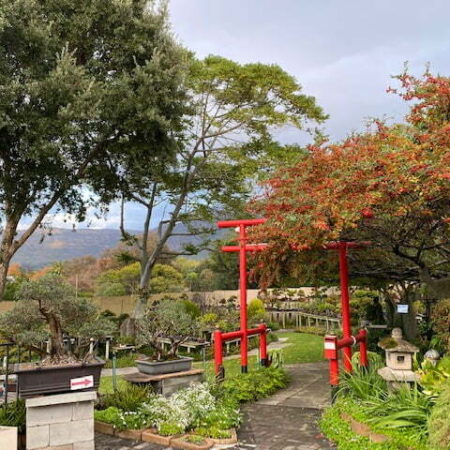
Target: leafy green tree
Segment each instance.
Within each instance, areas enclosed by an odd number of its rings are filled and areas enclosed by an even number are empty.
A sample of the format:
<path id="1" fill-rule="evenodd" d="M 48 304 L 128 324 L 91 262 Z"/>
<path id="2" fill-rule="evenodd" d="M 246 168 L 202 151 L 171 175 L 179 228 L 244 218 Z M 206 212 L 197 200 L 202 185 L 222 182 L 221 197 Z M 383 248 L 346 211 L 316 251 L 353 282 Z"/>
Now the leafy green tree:
<path id="1" fill-rule="evenodd" d="M 112 269 L 105 272 L 98 278 L 98 294 L 107 296 L 135 294 L 138 290 L 140 274 L 140 267 L 138 262 L 116 269 Z M 184 282 L 182 274 L 172 266 L 163 264 L 156 264 L 154 268 L 153 275 L 150 285 L 150 292 L 155 293 L 174 292 L 182 290 Z"/>
<path id="2" fill-rule="evenodd" d="M 45 228 L 53 213 L 64 211 L 76 221 L 85 218 L 87 205 L 101 201 L 104 205 L 114 197 L 120 184 L 121 174 L 125 172 L 131 177 L 137 161 L 144 167 L 154 166 L 161 158 L 168 159 L 175 151 L 174 132 L 179 128 L 184 114 L 185 94 L 182 88 L 185 70 L 186 52 L 173 40 L 168 27 L 166 10 L 157 6 L 156 1 L 72 0 L 0 0 L 0 193 L 2 233 L 0 243 L 0 296 L 3 292 L 7 271 L 11 258 L 37 228 Z M 25 230 L 18 235 L 18 223 L 26 224 Z"/>
<path id="3" fill-rule="evenodd" d="M 212 230 L 203 224 L 220 216 L 233 215 L 242 211 L 243 203 L 254 189 L 255 182 L 267 176 L 268 169 L 288 162 L 293 163 L 303 151 L 297 147 L 279 145 L 273 141 L 273 131 L 289 125 L 300 129 L 309 124 L 320 122 L 326 118 L 320 107 L 316 105 L 314 98 L 304 95 L 298 82 L 278 66 L 261 64 L 242 64 L 217 56 L 210 56 L 202 60 L 193 60 L 187 84 L 189 88 L 191 109 L 190 122 L 179 135 L 177 157 L 169 164 L 157 164 L 145 167 L 141 165 L 142 171 L 140 181 L 147 180 L 144 190 L 129 180 L 123 198 L 137 203 L 146 211 L 143 236 L 137 237 L 127 232 L 122 221 L 122 231 L 125 239 L 132 243 L 139 241 L 141 250 L 139 261 L 141 265 L 140 298 L 135 311 L 136 317 L 143 313 L 148 298 L 148 288 L 152 270 L 170 237 L 177 236 L 176 223 L 183 222 L 188 228 L 188 234 L 208 233 Z M 153 251 L 149 251 L 146 245 L 147 235 L 155 218 L 156 204 L 161 210 L 163 203 L 168 214 L 159 224 L 159 243 Z M 197 250 L 191 246 L 185 252 L 191 254 Z"/>

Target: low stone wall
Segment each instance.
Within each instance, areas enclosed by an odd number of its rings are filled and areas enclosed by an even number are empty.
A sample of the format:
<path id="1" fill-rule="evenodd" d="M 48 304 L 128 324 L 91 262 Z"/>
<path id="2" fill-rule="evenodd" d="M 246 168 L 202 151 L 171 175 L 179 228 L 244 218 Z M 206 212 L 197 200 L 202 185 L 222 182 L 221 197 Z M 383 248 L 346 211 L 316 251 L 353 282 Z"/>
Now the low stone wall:
<path id="1" fill-rule="evenodd" d="M 96 392 L 90 391 L 38 397 L 26 400 L 26 420 L 27 450 L 37 449 L 42 450 L 58 449 L 71 450 L 94 450 L 94 402 L 97 396 Z"/>

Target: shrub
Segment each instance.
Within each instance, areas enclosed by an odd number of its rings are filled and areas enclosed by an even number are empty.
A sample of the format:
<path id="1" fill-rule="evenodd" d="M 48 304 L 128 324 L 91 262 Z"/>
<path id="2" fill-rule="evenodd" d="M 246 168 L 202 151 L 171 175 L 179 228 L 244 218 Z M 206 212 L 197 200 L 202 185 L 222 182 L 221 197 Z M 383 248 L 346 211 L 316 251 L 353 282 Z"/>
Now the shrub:
<path id="1" fill-rule="evenodd" d="M 168 436 L 180 434 L 184 432 L 184 428 L 179 424 L 175 422 L 164 422 L 158 425 L 158 433 L 163 436 Z"/>
<path id="2" fill-rule="evenodd" d="M 338 393 L 342 396 L 349 396 L 361 400 L 373 400 L 381 398 L 384 398 L 387 388 L 386 383 L 383 379 L 377 372 L 378 367 L 374 364 L 367 368 L 355 367 L 352 373 L 344 373 L 341 378 Z"/>
<path id="3" fill-rule="evenodd" d="M 265 303 L 261 300 L 256 298 L 250 301 L 247 307 L 248 319 L 249 323 L 257 323 L 264 322 L 264 321 L 266 317 L 266 312 L 264 304 Z"/>
<path id="4" fill-rule="evenodd" d="M 419 383 L 424 390 L 425 395 L 437 396 L 441 392 L 443 387 L 450 379 L 450 357 L 446 357 L 439 361 L 436 367 L 426 360 L 422 362 L 420 369 L 418 371 L 420 378 Z"/>
<path id="5" fill-rule="evenodd" d="M 430 448 L 433 450 L 446 449 L 450 448 L 450 383 L 448 380 L 437 400 L 435 405 L 432 410 L 428 423 L 429 439 Z"/>
<path id="6" fill-rule="evenodd" d="M 23 433 L 25 431 L 26 421 L 26 414 L 25 401 L 21 399 L 18 400 L 0 408 L 0 426 L 6 426 L 17 427 L 19 433 Z"/>
<path id="7" fill-rule="evenodd" d="M 205 442 L 205 438 L 203 436 L 195 435 L 188 435 L 183 438 L 184 441 L 198 445 L 202 444 Z"/>
<path id="8" fill-rule="evenodd" d="M 270 367 L 268 368 L 263 368 L 247 374 L 242 374 L 238 377 L 225 380 L 222 385 L 223 395 L 231 397 L 235 399 L 239 402 L 244 402 L 257 400 L 269 396 L 279 389 L 287 386 L 288 382 L 288 378 L 286 373 L 283 369 Z"/>
<path id="9" fill-rule="evenodd" d="M 138 411 L 142 404 L 148 400 L 150 392 L 149 388 L 139 386 L 127 383 L 124 388 L 119 389 L 112 393 L 106 394 L 102 396 L 99 405 L 101 409 L 106 409 L 112 407 L 118 408 L 118 409 L 129 412 Z"/>
<path id="10" fill-rule="evenodd" d="M 184 306 L 186 312 L 193 318 L 197 318 L 201 315 L 201 311 L 199 305 L 193 301 L 191 300 L 186 299 L 184 300 L 180 300 L 180 301 Z"/>
<path id="11" fill-rule="evenodd" d="M 231 438 L 231 432 L 228 430 L 221 429 L 215 426 L 210 426 L 212 427 L 206 427 L 196 428 L 195 433 L 201 436 L 207 437 L 215 439 L 227 439 Z"/>
<path id="12" fill-rule="evenodd" d="M 381 396 L 364 402 L 364 406 L 371 417 L 368 422 L 380 427 L 387 429 L 409 429 L 411 434 L 414 434 L 418 440 L 423 439 L 427 432 L 426 426 L 430 413 L 432 405 L 432 400 L 426 395 L 420 392 L 415 385 L 413 388 L 403 387 L 389 395 Z"/>
<path id="13" fill-rule="evenodd" d="M 450 307 L 450 299 L 446 299 L 438 302 L 433 308 L 432 313 L 433 329 L 442 345 L 446 351 L 450 353 L 450 331 L 449 327 Z"/>

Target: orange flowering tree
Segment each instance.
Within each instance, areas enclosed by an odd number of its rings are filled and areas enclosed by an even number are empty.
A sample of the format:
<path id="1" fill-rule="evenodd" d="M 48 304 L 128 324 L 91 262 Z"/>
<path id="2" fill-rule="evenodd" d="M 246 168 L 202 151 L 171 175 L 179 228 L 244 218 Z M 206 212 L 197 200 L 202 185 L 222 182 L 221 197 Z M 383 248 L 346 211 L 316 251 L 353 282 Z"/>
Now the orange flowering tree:
<path id="1" fill-rule="evenodd" d="M 369 240 L 373 243 L 371 251 L 354 253 L 353 275 L 367 276 L 387 281 L 406 282 L 405 286 L 412 286 L 411 281 L 425 281 L 433 291 L 432 297 L 450 296 L 450 246 L 449 242 L 450 220 L 450 78 L 427 74 L 422 78 L 416 78 L 406 73 L 398 77 L 402 88 L 390 90 L 412 104 L 403 124 L 389 125 L 376 120 L 368 131 L 350 137 L 340 144 L 331 145 L 327 143 L 311 146 L 308 153 L 298 164 L 280 171 L 263 186 L 263 194 L 251 205 L 254 212 L 267 218 L 267 223 L 258 229 L 255 238 L 268 243 L 268 250 L 259 256 L 264 263 L 259 266 L 264 281 L 268 281 L 299 251 L 320 248 L 326 241 L 341 240 Z M 310 259 L 304 253 L 293 260 L 300 271 L 306 274 Z"/>

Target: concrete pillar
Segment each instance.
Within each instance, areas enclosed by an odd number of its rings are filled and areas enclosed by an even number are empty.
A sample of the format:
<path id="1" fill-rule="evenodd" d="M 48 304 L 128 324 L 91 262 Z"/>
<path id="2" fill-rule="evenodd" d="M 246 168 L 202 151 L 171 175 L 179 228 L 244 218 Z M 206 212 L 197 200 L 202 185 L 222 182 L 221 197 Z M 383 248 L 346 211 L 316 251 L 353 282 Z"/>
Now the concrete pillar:
<path id="1" fill-rule="evenodd" d="M 17 427 L 12 427 L 0 426 L 0 449 L 17 449 L 18 433 Z"/>
<path id="2" fill-rule="evenodd" d="M 94 450 L 94 402 L 97 396 L 96 391 L 89 391 L 37 397 L 26 400 L 26 420 L 27 450 L 47 450 L 64 448 L 69 450 Z"/>

